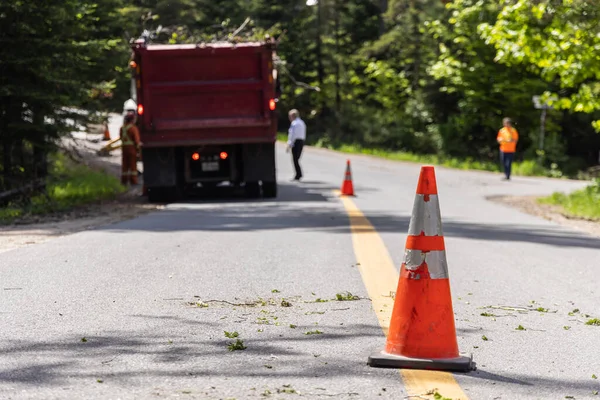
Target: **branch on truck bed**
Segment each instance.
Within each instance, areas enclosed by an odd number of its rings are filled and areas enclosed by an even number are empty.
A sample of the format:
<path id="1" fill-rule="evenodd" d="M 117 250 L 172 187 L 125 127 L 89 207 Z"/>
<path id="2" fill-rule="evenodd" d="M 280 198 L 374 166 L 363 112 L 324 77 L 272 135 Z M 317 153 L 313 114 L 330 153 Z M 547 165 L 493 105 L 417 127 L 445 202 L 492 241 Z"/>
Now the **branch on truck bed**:
<path id="1" fill-rule="evenodd" d="M 231 35 L 233 37 L 234 37 L 242 31 L 251 20 L 250 17 L 247 17 L 240 27 L 234 31 Z"/>

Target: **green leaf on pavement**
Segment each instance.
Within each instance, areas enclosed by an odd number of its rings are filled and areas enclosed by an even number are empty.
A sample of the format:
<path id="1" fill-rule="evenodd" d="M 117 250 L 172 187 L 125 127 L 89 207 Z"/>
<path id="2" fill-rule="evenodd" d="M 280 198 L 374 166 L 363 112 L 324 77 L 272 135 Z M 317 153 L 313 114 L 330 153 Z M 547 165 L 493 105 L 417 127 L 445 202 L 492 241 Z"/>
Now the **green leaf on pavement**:
<path id="1" fill-rule="evenodd" d="M 238 339 L 236 339 L 236 342 L 231 343 L 228 345 L 228 349 L 229 351 L 244 350 L 247 348 L 244 344 L 242 340 Z"/>
<path id="2" fill-rule="evenodd" d="M 349 292 L 345 292 L 343 293 L 337 293 L 336 296 L 336 300 L 339 301 L 349 301 L 358 300 L 361 298 L 358 296 L 356 296 Z"/>

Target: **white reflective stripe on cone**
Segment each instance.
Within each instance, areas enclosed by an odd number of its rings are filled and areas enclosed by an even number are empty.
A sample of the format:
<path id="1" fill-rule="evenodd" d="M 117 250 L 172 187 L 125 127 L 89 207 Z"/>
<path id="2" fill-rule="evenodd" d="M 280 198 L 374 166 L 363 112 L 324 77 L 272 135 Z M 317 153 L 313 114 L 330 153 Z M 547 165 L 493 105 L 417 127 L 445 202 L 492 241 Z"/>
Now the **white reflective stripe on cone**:
<path id="1" fill-rule="evenodd" d="M 424 252 L 420 250 L 415 250 L 409 249 L 405 251 L 404 264 L 404 269 L 411 271 L 416 271 L 423 263 L 427 263 L 428 271 L 431 279 L 449 279 L 447 260 L 445 251 L 434 251 Z"/>
<path id="2" fill-rule="evenodd" d="M 417 194 L 414 202 L 411 221 L 410 219 L 408 234 L 417 236 L 423 233 L 427 236 L 443 236 L 440 208 L 439 207 L 439 200 L 437 195 L 428 195 L 430 201 L 425 201 L 425 195 Z"/>

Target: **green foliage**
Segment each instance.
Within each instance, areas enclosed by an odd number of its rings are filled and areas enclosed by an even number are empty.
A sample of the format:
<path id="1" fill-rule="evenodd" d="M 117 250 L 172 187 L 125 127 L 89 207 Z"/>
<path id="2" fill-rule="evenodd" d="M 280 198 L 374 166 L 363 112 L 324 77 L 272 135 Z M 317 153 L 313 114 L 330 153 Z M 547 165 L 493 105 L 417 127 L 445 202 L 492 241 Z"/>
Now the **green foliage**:
<path id="1" fill-rule="evenodd" d="M 499 1 L 455 0 L 446 4 L 438 0 L 390 0 L 381 2 L 369 0 L 319 0 L 315 6 L 307 6 L 306 0 L 176 0 L 102 1 L 49 0 L 39 1 L 0 2 L 0 111 L 0 128 L 2 160 L 0 190 L 45 175 L 38 167 L 56 139 L 70 130 L 69 119 L 82 121 L 101 115 L 106 109 L 119 109 L 130 93 L 129 41 L 143 34 L 160 43 L 189 43 L 218 41 L 263 40 L 267 35 L 278 39 L 276 62 L 283 91 L 279 104 L 281 127 L 287 127 L 286 110 L 297 107 L 307 123 L 310 144 L 408 161 L 430 162 L 451 167 L 499 171 L 496 135 L 504 116 L 512 117 L 520 134 L 515 171 L 517 175 L 575 176 L 581 170 L 598 162 L 600 136 L 593 131 L 600 128 L 600 67 L 596 55 L 600 40 L 600 11 L 593 3 L 582 0 Z M 541 95 L 553 105 L 546 119 L 544 147 L 540 149 L 540 111 L 533 108 L 532 95 Z M 72 106 L 91 111 L 87 116 L 72 112 Z"/>
<path id="2" fill-rule="evenodd" d="M 536 161 L 534 160 L 527 160 L 520 163 L 514 163 L 513 168 L 513 172 L 515 175 L 530 176 L 544 176 L 548 174 L 547 170 Z"/>
<path id="3" fill-rule="evenodd" d="M 89 114 L 77 112 L 76 107 L 94 112 L 110 99 L 117 75 L 114 55 L 118 54 L 122 45 L 120 23 L 115 11 L 121 4 L 121 0 L 107 0 L 99 3 L 83 2 L 72 0 L 48 0 L 44 1 L 0 1 L 0 133 L 1 143 L 0 190 L 18 188 L 35 179 L 43 179 L 47 173 L 47 154 L 55 148 L 54 144 L 61 135 L 71 131 L 87 119 Z"/>
<path id="4" fill-rule="evenodd" d="M 600 42 L 600 13 L 597 6 L 590 2 L 581 0 L 543 1 L 532 4 L 525 0 L 518 0 L 504 7 L 495 23 L 482 25 L 480 29 L 483 35 L 497 50 L 496 60 L 506 65 L 523 65 L 534 71 L 546 81 L 556 83 L 556 88 L 549 88 L 545 96 L 555 108 L 588 113 L 600 110 L 600 70 L 595 53 Z M 598 129 L 600 120 L 593 125 Z"/>
<path id="5" fill-rule="evenodd" d="M 336 296 L 336 300 L 339 301 L 350 301 L 359 300 L 360 298 L 361 297 L 351 294 L 353 293 L 348 292 L 345 292 L 341 293 L 337 293 Z"/>
<path id="6" fill-rule="evenodd" d="M 125 189 L 115 177 L 104 172 L 94 170 L 84 165 L 75 163 L 61 153 L 57 153 L 53 156 L 48 183 L 45 195 L 39 195 L 32 197 L 29 201 L 12 203 L 0 209 L 0 223 L 9 223 L 18 218 L 33 215 L 41 215 L 65 211 L 94 201 L 114 198 L 117 194 L 122 193 Z"/>
<path id="7" fill-rule="evenodd" d="M 236 339 L 236 341 L 228 344 L 228 350 L 231 351 L 236 351 L 243 350 L 247 349 L 242 340 L 238 339 Z"/>
<path id="8" fill-rule="evenodd" d="M 555 193 L 548 197 L 538 200 L 542 203 L 562 206 L 565 213 L 571 216 L 595 220 L 600 220 L 600 179 L 596 179 L 594 183 L 583 189 L 569 194 L 559 193 Z"/>
<path id="9" fill-rule="evenodd" d="M 305 335 L 310 335 L 323 334 L 323 332 L 318 330 L 313 330 L 315 331 L 309 331 L 305 332 Z"/>

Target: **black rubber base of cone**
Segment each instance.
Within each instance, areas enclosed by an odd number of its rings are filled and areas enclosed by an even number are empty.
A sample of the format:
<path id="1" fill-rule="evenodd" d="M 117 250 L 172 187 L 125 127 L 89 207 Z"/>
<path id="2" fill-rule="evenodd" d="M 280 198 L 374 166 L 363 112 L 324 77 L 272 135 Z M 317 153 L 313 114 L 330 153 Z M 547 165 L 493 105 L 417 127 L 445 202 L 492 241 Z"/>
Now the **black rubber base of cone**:
<path id="1" fill-rule="evenodd" d="M 367 364 L 372 367 L 379 368 L 414 369 L 465 372 L 476 370 L 476 366 L 471 357 L 461 355 L 455 358 L 441 359 L 426 359 L 412 358 L 390 354 L 383 351 L 379 351 L 369 356 Z"/>

